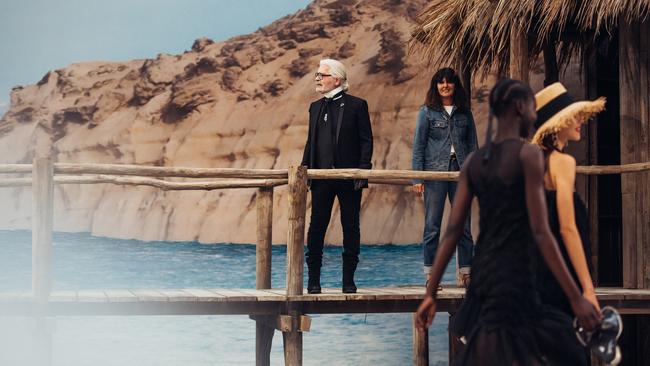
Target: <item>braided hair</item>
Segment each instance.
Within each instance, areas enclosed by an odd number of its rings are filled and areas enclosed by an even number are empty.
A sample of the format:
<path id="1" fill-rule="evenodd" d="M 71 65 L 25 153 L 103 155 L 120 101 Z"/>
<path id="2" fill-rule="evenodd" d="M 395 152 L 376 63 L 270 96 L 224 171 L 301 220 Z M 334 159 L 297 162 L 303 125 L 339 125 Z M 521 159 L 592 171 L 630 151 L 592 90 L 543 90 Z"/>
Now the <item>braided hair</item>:
<path id="1" fill-rule="evenodd" d="M 505 78 L 500 80 L 492 89 L 489 96 L 489 116 L 485 144 L 486 148 L 483 155 L 483 162 L 486 163 L 490 156 L 492 144 L 492 133 L 493 117 L 500 118 L 510 108 L 516 100 L 527 100 L 535 97 L 529 86 L 518 80 Z M 521 137 L 528 137 L 528 131 L 521 130 L 520 133 Z"/>

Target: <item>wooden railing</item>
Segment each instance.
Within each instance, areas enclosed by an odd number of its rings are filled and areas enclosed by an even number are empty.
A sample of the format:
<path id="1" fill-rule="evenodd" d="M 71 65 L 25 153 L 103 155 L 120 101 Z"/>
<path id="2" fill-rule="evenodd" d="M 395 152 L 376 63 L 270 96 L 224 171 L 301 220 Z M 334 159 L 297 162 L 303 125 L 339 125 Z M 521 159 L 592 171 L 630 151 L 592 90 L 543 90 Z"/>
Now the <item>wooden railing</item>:
<path id="1" fill-rule="evenodd" d="M 47 303 L 52 284 L 53 186 L 64 184 L 88 184 L 107 183 L 112 184 L 150 186 L 165 190 L 204 190 L 246 188 L 257 188 L 256 289 L 271 289 L 271 249 L 273 206 L 273 187 L 288 184 L 289 194 L 287 245 L 286 296 L 299 296 L 303 294 L 304 243 L 307 193 L 307 183 L 309 179 L 368 179 L 370 183 L 401 185 L 410 185 L 413 179 L 454 181 L 458 179 L 459 172 L 432 172 L 405 170 L 332 169 L 328 170 L 307 169 L 301 166 L 279 169 L 193 168 L 106 164 L 85 164 L 53 163 L 50 157 L 36 157 L 32 164 L 0 164 L 0 174 L 24 174 L 31 173 L 31 177 L 0 178 L 0 187 L 10 187 L 31 186 L 33 195 L 32 226 L 32 288 L 36 301 Z M 304 317 L 300 309 L 289 307 L 288 314 L 293 325 L 291 331 L 283 332 L 285 349 L 285 363 L 291 365 L 302 365 L 302 335 L 299 324 Z M 577 166 L 577 173 L 591 175 L 614 174 L 625 174 L 650 170 L 650 162 L 612 166 Z M 256 321 L 256 356 L 258 365 L 268 365 L 273 331 L 264 321 Z M 418 349 L 427 346 L 428 338 L 421 335 L 416 340 Z M 172 181 L 165 178 L 201 179 L 210 178 L 219 180 L 199 181 Z"/>

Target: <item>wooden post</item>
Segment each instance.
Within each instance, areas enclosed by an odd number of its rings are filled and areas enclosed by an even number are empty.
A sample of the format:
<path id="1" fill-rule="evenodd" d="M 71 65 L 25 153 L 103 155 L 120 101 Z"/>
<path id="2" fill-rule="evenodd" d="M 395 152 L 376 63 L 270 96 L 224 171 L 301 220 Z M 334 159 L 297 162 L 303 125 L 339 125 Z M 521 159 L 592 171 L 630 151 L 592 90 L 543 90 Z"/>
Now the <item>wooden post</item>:
<path id="1" fill-rule="evenodd" d="M 256 201 L 257 205 L 257 235 L 256 258 L 256 289 L 267 289 L 271 288 L 272 238 L 273 210 L 273 187 L 263 187 L 258 189 Z"/>
<path id="2" fill-rule="evenodd" d="M 287 240 L 287 288 L 286 290 L 287 296 L 303 295 L 304 249 L 304 241 L 307 187 L 307 170 L 305 166 L 292 167 L 289 168 L 288 188 L 289 187 L 289 216 Z M 302 333 L 295 329 L 290 332 L 283 332 L 285 365 L 296 366 L 302 365 Z M 298 324 L 301 313 L 300 309 L 293 308 L 289 308 L 287 313 L 296 319 L 295 324 Z"/>
<path id="3" fill-rule="evenodd" d="M 619 24 L 619 63 L 621 164 L 650 160 L 650 58 L 648 54 L 650 50 L 650 21 L 629 23 L 622 18 Z M 622 206 L 623 284 L 624 288 L 650 288 L 650 177 L 648 172 L 638 174 L 621 176 Z"/>
<path id="4" fill-rule="evenodd" d="M 598 175 L 591 175 L 587 177 L 587 204 L 589 235 L 592 257 L 587 259 L 591 261 L 592 267 L 592 279 L 598 287 L 599 279 L 598 267 L 599 247 L 599 233 L 598 229 L 599 219 L 598 196 Z M 584 57 L 584 65 L 585 95 L 588 100 L 592 100 L 597 98 L 597 75 L 596 52 L 594 51 Z M 598 163 L 598 123 L 588 123 L 588 165 L 594 165 Z"/>
<path id="5" fill-rule="evenodd" d="M 528 47 L 528 38 L 526 33 L 524 30 L 517 27 L 512 27 L 510 35 L 509 64 L 509 76 L 510 78 L 519 80 L 527 84 L 529 80 L 529 73 L 528 66 L 529 62 Z"/>
<path id="6" fill-rule="evenodd" d="M 428 345 L 429 341 L 428 336 L 428 331 L 421 331 L 417 328 L 416 323 L 416 315 L 414 312 L 413 317 L 412 325 L 413 343 L 413 364 L 416 366 L 429 366 L 429 349 Z"/>
<path id="7" fill-rule="evenodd" d="M 545 87 L 551 84 L 559 81 L 559 71 L 557 62 L 555 42 L 550 40 L 547 40 L 544 45 L 543 48 L 545 78 L 543 84 Z"/>
<path id="8" fill-rule="evenodd" d="M 51 157 L 38 156 L 33 159 L 32 172 L 32 289 L 34 296 L 34 300 L 43 307 L 39 308 L 44 311 L 52 288 L 52 241 L 53 219 L 53 166 Z M 52 347 L 51 331 L 47 317 L 38 314 L 35 319 L 35 328 L 34 341 L 37 349 L 36 357 L 38 365 L 51 365 Z"/>
<path id="9" fill-rule="evenodd" d="M 263 187 L 258 189 L 256 200 L 257 208 L 257 235 L 256 258 L 256 289 L 267 289 L 271 288 L 272 262 L 272 235 L 273 213 L 273 187 Z M 270 366 L 270 355 L 274 333 L 274 328 L 269 327 L 262 322 L 256 320 L 256 366 Z"/>
<path id="10" fill-rule="evenodd" d="M 461 350 L 463 349 L 464 345 L 450 330 L 448 332 L 448 363 L 451 365 L 456 364 Z M 454 318 L 454 314 L 449 313 L 449 329 L 452 329 L 450 328 Z"/>
<path id="11" fill-rule="evenodd" d="M 52 241 L 53 219 L 53 166 L 51 157 L 36 157 L 33 161 L 32 184 L 32 287 L 35 300 L 39 302 L 47 302 L 52 286 Z"/>
<path id="12" fill-rule="evenodd" d="M 303 295 L 304 242 L 307 186 L 307 170 L 305 166 L 289 167 L 289 179 L 288 183 L 289 191 L 289 203 L 287 245 L 287 296 Z"/>

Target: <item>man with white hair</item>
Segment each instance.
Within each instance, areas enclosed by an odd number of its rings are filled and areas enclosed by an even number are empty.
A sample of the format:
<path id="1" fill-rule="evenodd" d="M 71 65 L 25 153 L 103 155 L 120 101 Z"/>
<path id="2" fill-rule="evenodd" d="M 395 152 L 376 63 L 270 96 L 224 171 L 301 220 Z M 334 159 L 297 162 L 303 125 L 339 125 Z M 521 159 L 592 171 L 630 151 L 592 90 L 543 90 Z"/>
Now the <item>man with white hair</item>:
<path id="1" fill-rule="evenodd" d="M 345 66 L 337 60 L 325 59 L 320 61 L 319 68 L 315 75 L 316 91 L 322 93 L 324 97 L 312 103 L 309 109 L 309 131 L 302 161 L 302 165 L 312 169 L 354 168 L 370 169 L 373 146 L 373 140 L 367 101 L 346 93 L 349 87 Z M 312 202 L 311 220 L 307 236 L 308 248 L 306 259 L 309 274 L 308 293 L 313 294 L 321 292 L 320 279 L 324 239 L 330 219 L 334 198 L 338 198 L 341 214 L 341 222 L 343 230 L 343 268 L 342 289 L 343 293 L 355 293 L 357 289 L 354 280 L 354 274 L 359 260 L 360 244 L 360 228 L 359 217 L 362 189 L 367 187 L 367 180 L 314 180 L 310 183 Z"/>

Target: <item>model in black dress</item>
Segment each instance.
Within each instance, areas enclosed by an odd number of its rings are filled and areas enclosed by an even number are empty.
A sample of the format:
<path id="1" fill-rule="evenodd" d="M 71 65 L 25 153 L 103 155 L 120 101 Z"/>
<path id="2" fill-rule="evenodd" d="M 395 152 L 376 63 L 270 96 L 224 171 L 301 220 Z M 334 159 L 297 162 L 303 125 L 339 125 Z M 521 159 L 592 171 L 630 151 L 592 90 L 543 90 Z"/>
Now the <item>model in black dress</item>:
<path id="1" fill-rule="evenodd" d="M 600 321 L 600 315 L 592 305 L 582 297 L 566 267 L 548 226 L 543 186 L 543 157 L 540 149 L 520 140 L 536 118 L 534 99 L 530 88 L 518 81 L 504 79 L 495 86 L 490 95 L 490 107 L 500 123 L 494 144 L 488 139 L 486 146 L 476 152 L 461 171 L 456 201 L 453 206 L 448 226 L 432 270 L 432 279 L 417 314 L 417 324 L 420 329 L 427 329 L 435 314 L 435 299 L 437 286 L 462 231 L 464 220 L 470 208 L 472 196 L 477 196 L 480 208 L 480 230 L 472 271 L 472 279 L 465 302 L 458 314 L 467 337 L 467 346 L 459 362 L 465 365 L 570 365 L 584 363 L 584 355 L 572 331 L 571 319 L 564 314 L 541 305 L 534 276 L 538 249 L 571 301 L 572 308 L 581 323 L 590 330 Z"/>
<path id="2" fill-rule="evenodd" d="M 596 308 L 600 308 L 594 289 L 594 285 L 590 274 L 591 270 L 590 266 L 591 252 L 588 239 L 587 212 L 584 204 L 575 190 L 576 164 L 575 158 L 563 152 L 569 141 L 579 141 L 581 137 L 581 126 L 605 107 L 605 99 L 601 98 L 591 101 L 574 101 L 564 86 L 558 82 L 545 87 L 535 95 L 538 118 L 535 124 L 537 129 L 532 142 L 540 146 L 544 152 L 546 170 L 544 178 L 550 227 L 558 243 L 571 274 L 585 296 Z M 571 307 L 561 288 L 545 264 L 541 262 L 537 276 L 543 303 L 553 306 L 571 315 Z"/>

